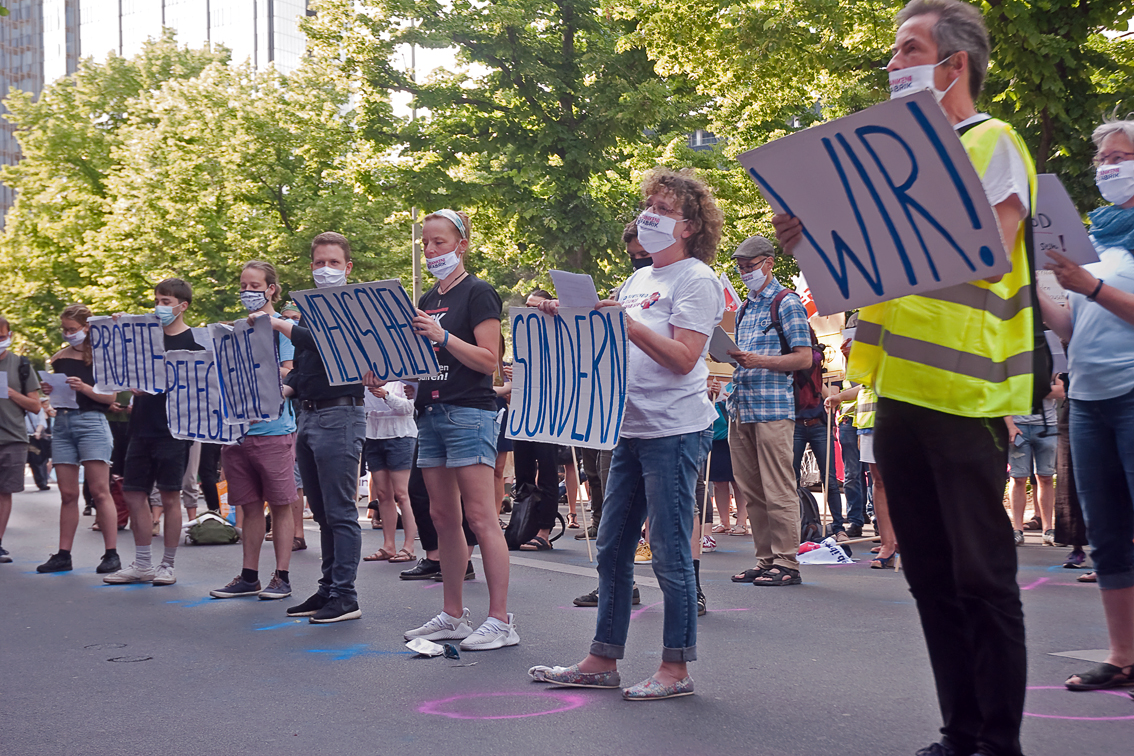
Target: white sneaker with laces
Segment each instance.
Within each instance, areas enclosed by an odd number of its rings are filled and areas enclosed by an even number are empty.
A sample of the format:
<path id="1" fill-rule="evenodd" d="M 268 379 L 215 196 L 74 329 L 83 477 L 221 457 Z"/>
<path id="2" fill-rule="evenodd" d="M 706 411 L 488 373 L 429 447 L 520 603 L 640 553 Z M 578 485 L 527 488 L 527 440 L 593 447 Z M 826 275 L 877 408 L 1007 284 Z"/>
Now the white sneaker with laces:
<path id="1" fill-rule="evenodd" d="M 491 616 L 474 632 L 460 643 L 460 649 L 464 651 L 473 651 L 490 650 L 518 644 L 520 639 L 515 629 L 514 615 L 509 612 L 507 624 Z"/>
<path id="2" fill-rule="evenodd" d="M 128 584 L 148 582 L 153 582 L 155 577 L 155 570 L 152 566 L 146 567 L 140 567 L 137 562 L 133 562 L 128 566 L 118 571 L 104 576 L 104 582 L 110 584 Z"/>
<path id="3" fill-rule="evenodd" d="M 156 568 L 152 582 L 155 585 L 171 585 L 177 582 L 174 573 L 174 569 L 172 565 L 162 563 Z"/>
<path id="4" fill-rule="evenodd" d="M 423 638 L 430 641 L 447 640 L 458 640 L 465 639 L 474 633 L 470 622 L 471 614 L 468 608 L 465 608 L 460 618 L 454 618 L 443 611 L 422 626 L 404 633 L 404 638 L 408 641 L 418 638 Z"/>

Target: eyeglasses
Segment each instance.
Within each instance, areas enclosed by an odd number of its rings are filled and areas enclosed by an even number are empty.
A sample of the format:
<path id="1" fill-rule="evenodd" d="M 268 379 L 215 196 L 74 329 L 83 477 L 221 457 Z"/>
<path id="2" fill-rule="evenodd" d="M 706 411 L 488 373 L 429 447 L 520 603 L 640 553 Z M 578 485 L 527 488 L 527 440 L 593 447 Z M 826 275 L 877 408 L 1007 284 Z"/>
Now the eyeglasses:
<path id="1" fill-rule="evenodd" d="M 762 258 L 759 262 L 737 263 L 737 267 L 740 272 L 745 274 L 754 272 L 762 267 L 769 258 Z"/>
<path id="2" fill-rule="evenodd" d="M 650 205 L 645 208 L 646 212 L 651 212 L 660 215 L 669 217 L 680 216 L 682 212 L 670 209 L 667 205 L 662 204 L 660 205 Z M 677 222 L 687 221 L 687 219 L 680 217 L 674 217 Z"/>
<path id="3" fill-rule="evenodd" d="M 1112 152 L 1097 155 L 1094 161 L 1095 166 L 1112 165 L 1127 161 L 1134 160 L 1134 153 L 1123 151 L 1114 151 Z"/>

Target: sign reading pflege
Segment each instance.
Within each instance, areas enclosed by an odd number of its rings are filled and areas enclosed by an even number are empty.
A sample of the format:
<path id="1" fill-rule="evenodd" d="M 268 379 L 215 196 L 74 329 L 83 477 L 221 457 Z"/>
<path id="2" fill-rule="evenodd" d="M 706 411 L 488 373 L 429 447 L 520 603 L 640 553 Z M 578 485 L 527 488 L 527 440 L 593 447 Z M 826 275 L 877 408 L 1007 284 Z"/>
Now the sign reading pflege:
<path id="1" fill-rule="evenodd" d="M 208 351 L 173 350 L 165 354 L 168 428 L 175 438 L 206 443 L 229 444 L 235 443 L 245 434 L 245 425 L 229 425 L 224 422 L 221 393 L 214 354 Z"/>
<path id="2" fill-rule="evenodd" d="M 739 156 L 740 162 L 775 211 L 796 216 L 803 222 L 803 237 L 793 252 L 808 282 L 820 315 L 828 315 L 910 294 L 922 293 L 1006 273 L 1011 269 L 994 214 L 967 153 L 931 94 L 921 91 L 782 138 Z"/>
<path id="3" fill-rule="evenodd" d="M 92 351 L 95 388 L 99 393 L 112 393 L 128 389 L 136 389 L 152 394 L 162 393 L 165 388 L 164 353 L 164 333 L 158 317 L 153 313 L 140 315 L 123 315 L 116 320 L 108 316 L 90 318 L 88 322 L 90 327 L 89 338 Z"/>
<path id="4" fill-rule="evenodd" d="M 280 417 L 284 401 L 281 390 L 279 364 L 270 316 L 256 318 L 255 324 L 250 326 L 246 319 L 237 320 L 233 327 L 218 323 L 209 325 L 210 340 L 216 359 L 217 372 L 222 398 L 223 419 L 226 424 L 236 425 L 275 420 Z"/>
<path id="5" fill-rule="evenodd" d="M 436 375 L 440 370 L 430 341 L 412 331 L 412 319 L 417 313 L 399 280 L 382 281 L 295 292 L 291 295 L 303 314 L 302 325 L 311 330 L 323 361 L 330 384 L 335 386 L 359 383 L 369 370 L 382 380 L 410 380 Z"/>
<path id="6" fill-rule="evenodd" d="M 620 308 L 584 309 L 559 308 L 559 316 L 546 315 L 535 309 L 512 307 L 509 312 L 513 341 L 513 368 L 512 387 L 506 434 L 507 438 L 611 450 L 617 443 L 624 414 L 627 382 L 627 335 L 625 314 Z"/>

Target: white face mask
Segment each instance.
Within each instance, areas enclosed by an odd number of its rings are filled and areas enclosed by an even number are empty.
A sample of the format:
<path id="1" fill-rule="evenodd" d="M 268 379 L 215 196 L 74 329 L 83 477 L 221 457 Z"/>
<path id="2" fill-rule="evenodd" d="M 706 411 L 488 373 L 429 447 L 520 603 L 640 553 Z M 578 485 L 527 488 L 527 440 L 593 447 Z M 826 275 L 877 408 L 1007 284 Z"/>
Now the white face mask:
<path id="1" fill-rule="evenodd" d="M 0 340 L 0 355 L 7 351 L 10 346 L 12 341 L 10 337 Z"/>
<path id="2" fill-rule="evenodd" d="M 317 288 L 324 288 L 340 286 L 346 284 L 346 270 L 339 270 L 326 265 L 312 270 L 312 277 Z"/>
<path id="3" fill-rule="evenodd" d="M 254 312 L 258 311 L 266 305 L 268 301 L 267 292 L 251 290 L 241 291 L 240 298 L 241 302 L 249 312 Z"/>
<path id="4" fill-rule="evenodd" d="M 767 275 L 761 268 L 747 273 L 740 272 L 738 268 L 742 282 L 748 289 L 749 296 L 753 296 L 757 292 L 763 287 L 767 280 Z"/>
<path id="5" fill-rule="evenodd" d="M 86 331 L 80 330 L 72 334 L 64 334 L 65 341 L 72 347 L 78 347 L 86 340 Z"/>
<path id="6" fill-rule="evenodd" d="M 938 104 L 959 79 L 955 79 L 944 91 L 937 89 L 935 85 L 935 68 L 950 59 L 946 58 L 938 63 L 913 66 L 895 71 L 889 72 L 890 100 L 896 99 L 907 96 L 926 89 L 930 90 Z"/>
<path id="7" fill-rule="evenodd" d="M 677 220 L 648 211 L 642 212 L 637 219 L 638 240 L 647 253 L 654 255 L 663 251 L 674 245 L 677 241 L 673 233 Z"/>
<path id="8" fill-rule="evenodd" d="M 1117 205 L 1123 205 L 1134 197 L 1134 161 L 1124 161 L 1114 165 L 1099 166 L 1096 173 L 1096 184 L 1101 194 L 1107 201 Z"/>
<path id="9" fill-rule="evenodd" d="M 434 258 L 427 259 L 426 262 L 428 272 L 439 280 L 443 280 L 447 277 L 457 268 L 460 263 L 460 258 L 455 250 Z"/>

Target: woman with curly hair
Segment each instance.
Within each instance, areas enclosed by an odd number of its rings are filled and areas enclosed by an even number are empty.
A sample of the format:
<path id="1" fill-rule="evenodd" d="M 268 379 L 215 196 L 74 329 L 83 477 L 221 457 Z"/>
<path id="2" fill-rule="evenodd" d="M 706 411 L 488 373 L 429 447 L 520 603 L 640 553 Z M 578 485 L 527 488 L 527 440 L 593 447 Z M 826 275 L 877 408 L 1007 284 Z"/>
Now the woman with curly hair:
<path id="1" fill-rule="evenodd" d="M 528 672 L 535 680 L 573 687 L 621 688 L 616 662 L 624 656 L 632 603 L 634 557 L 640 530 L 648 515 L 653 568 L 664 597 L 662 664 L 652 677 L 622 691 L 626 700 L 655 700 L 693 694 L 686 663 L 696 659 L 697 587 L 691 544 L 694 521 L 694 488 L 698 470 L 707 455 L 717 414 L 705 391 L 708 369 L 704 359 L 710 334 L 723 315 L 724 299 L 721 283 L 707 263 L 715 258 L 723 220 L 708 188 L 689 171 L 676 172 L 659 167 L 646 176 L 642 187 L 645 209 L 637 218 L 638 239 L 654 263 L 635 271 L 621 288 L 617 300 L 600 301 L 596 308 L 620 305 L 626 310 L 629 342 L 626 408 L 619 442 L 614 450 L 597 538 L 599 579 L 597 628 L 587 658 L 571 667 L 534 667 Z M 540 305 L 545 312 L 557 312 L 557 299 Z"/>

